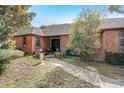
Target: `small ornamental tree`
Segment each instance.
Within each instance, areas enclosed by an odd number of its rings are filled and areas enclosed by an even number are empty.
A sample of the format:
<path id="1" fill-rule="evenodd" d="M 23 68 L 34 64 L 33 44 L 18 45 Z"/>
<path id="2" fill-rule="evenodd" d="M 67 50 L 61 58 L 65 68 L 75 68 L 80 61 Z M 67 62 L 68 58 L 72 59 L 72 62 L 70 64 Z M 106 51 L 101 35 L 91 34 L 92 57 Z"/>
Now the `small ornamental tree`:
<path id="1" fill-rule="evenodd" d="M 103 13 L 97 10 L 91 9 L 85 9 L 84 11 L 83 9 L 76 19 L 73 25 L 72 26 L 71 31 L 70 29 L 70 34 L 68 47 L 71 47 L 75 49 L 77 48 L 80 52 L 81 58 L 81 60 L 86 61 L 91 61 L 93 60 L 93 56 L 91 54 L 93 53 L 91 53 L 94 48 L 99 47 L 96 45 L 96 41 L 99 35 L 99 33 L 98 33 L 101 22 L 104 17 Z"/>

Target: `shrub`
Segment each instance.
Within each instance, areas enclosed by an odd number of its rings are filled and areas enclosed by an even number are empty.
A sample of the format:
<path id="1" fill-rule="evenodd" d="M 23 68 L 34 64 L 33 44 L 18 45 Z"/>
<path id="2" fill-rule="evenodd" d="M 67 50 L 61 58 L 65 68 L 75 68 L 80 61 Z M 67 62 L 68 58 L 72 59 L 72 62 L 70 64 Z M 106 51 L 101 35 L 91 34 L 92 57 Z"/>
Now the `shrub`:
<path id="1" fill-rule="evenodd" d="M 67 48 L 69 49 L 66 49 L 64 55 L 71 56 L 80 56 L 80 51 L 79 50 L 75 48 L 76 49 L 71 48 Z"/>
<path id="2" fill-rule="evenodd" d="M 7 49 L 0 49 L 0 57 L 1 61 L 3 59 L 9 58 L 10 59 L 18 58 L 24 56 L 24 52 L 19 50 Z"/>
<path id="3" fill-rule="evenodd" d="M 66 53 L 62 53 L 59 57 L 63 57 L 62 58 L 66 57 Z"/>
<path id="4" fill-rule="evenodd" d="M 6 65 L 8 62 L 9 64 L 9 59 L 4 59 L 0 60 L 0 75 L 5 71 Z"/>
<path id="5" fill-rule="evenodd" d="M 39 59 L 40 57 L 40 53 L 36 52 L 33 54 L 33 57 Z"/>
<path id="6" fill-rule="evenodd" d="M 15 49 L 16 47 L 15 41 L 13 40 L 8 40 L 0 47 L 3 49 Z"/>
<path id="7" fill-rule="evenodd" d="M 0 62 L 0 76 L 5 70 L 5 64 L 1 64 Z"/>
<path id="8" fill-rule="evenodd" d="M 90 62 L 94 61 L 94 57 L 92 55 L 86 54 L 88 55 L 85 54 L 80 57 L 82 61 L 86 62 Z"/>
<path id="9" fill-rule="evenodd" d="M 1 48 L 4 49 L 8 49 L 9 48 L 9 44 L 5 43 L 3 44 L 2 44 Z"/>
<path id="10" fill-rule="evenodd" d="M 10 62 L 9 61 L 10 59 L 14 59 L 20 57 L 22 57 L 24 54 L 25 53 L 19 50 L 5 49 L 0 49 L 0 75 L 3 73 L 6 67 L 6 64 Z"/>
<path id="11" fill-rule="evenodd" d="M 105 55 L 105 61 L 108 63 L 115 65 L 124 65 L 124 53 L 118 53 L 106 52 Z"/>
<path id="12" fill-rule="evenodd" d="M 73 51 L 74 53 L 73 49 L 66 49 L 66 55 L 70 56 L 73 55 Z"/>

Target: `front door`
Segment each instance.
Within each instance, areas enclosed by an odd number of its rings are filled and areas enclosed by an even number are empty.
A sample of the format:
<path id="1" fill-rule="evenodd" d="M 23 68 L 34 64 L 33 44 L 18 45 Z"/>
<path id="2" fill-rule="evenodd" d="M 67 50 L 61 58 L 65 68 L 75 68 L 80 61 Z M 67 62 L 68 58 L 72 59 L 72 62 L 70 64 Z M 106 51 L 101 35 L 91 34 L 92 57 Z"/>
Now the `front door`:
<path id="1" fill-rule="evenodd" d="M 51 41 L 52 45 L 51 43 L 52 51 L 57 52 L 55 51 L 60 51 L 60 39 L 52 39 Z"/>

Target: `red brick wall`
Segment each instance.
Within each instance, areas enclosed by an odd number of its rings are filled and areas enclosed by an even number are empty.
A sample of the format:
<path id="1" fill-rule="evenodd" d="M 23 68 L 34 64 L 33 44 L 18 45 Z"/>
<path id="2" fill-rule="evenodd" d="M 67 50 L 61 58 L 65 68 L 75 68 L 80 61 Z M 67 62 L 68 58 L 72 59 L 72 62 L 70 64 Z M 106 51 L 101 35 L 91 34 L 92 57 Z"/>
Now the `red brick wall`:
<path id="1" fill-rule="evenodd" d="M 26 52 L 27 53 L 32 53 L 33 49 L 33 45 L 32 40 L 33 42 L 33 36 L 31 35 L 28 35 L 24 36 L 20 36 L 14 37 L 14 38 L 16 42 L 16 48 L 20 49 Z M 23 47 L 23 37 L 26 37 L 26 47 Z"/>
<path id="2" fill-rule="evenodd" d="M 27 35 L 23 36 L 19 36 L 15 37 L 14 38 L 16 42 L 16 46 L 17 48 L 22 50 L 26 52 L 27 53 L 32 53 L 36 51 L 39 51 L 40 48 L 38 49 L 35 48 L 35 36 L 33 35 Z M 50 49 L 50 37 L 41 37 L 41 42 L 40 40 L 41 47 L 44 51 L 47 47 L 48 48 Z M 67 45 L 68 41 L 68 36 L 60 36 L 60 51 L 63 52 Z M 25 48 L 23 46 L 23 37 L 26 37 L 26 44 L 27 44 Z"/>
<path id="3" fill-rule="evenodd" d="M 68 40 L 68 36 L 60 36 L 60 51 L 63 52 L 64 52 L 64 50 L 67 46 Z"/>
<path id="4" fill-rule="evenodd" d="M 35 40 L 36 40 L 36 36 L 34 35 L 34 36 L 32 36 L 32 53 L 34 53 L 34 52 L 39 52 L 40 48 L 36 48 L 36 41 Z M 41 42 L 40 42 L 40 46 L 41 46 Z M 40 41 L 42 41 L 40 40 Z"/>
<path id="5" fill-rule="evenodd" d="M 120 42 L 120 30 L 112 30 L 114 31 L 108 30 L 110 31 L 104 31 L 101 36 L 101 41 L 103 56 L 104 56 L 105 51 L 119 52 Z"/>
<path id="6" fill-rule="evenodd" d="M 50 41 L 48 37 L 41 37 L 41 46 L 44 51 L 46 48 L 50 48 Z"/>
<path id="7" fill-rule="evenodd" d="M 40 48 L 36 48 L 35 45 L 35 37 L 37 36 L 32 36 L 32 52 L 39 52 L 41 48 L 44 50 L 49 46 L 48 43 L 49 45 L 48 41 L 49 43 L 48 38 L 44 37 L 40 37 Z"/>
<path id="8" fill-rule="evenodd" d="M 21 49 L 22 49 L 23 45 L 22 46 L 23 42 L 23 38 L 21 37 L 14 37 L 14 39 L 16 42 L 16 48 Z"/>
<path id="9" fill-rule="evenodd" d="M 26 38 L 27 42 L 27 44 L 26 51 L 28 53 L 32 53 L 33 45 L 32 40 L 33 42 L 32 38 L 33 40 L 33 36 L 27 36 L 27 40 Z"/>

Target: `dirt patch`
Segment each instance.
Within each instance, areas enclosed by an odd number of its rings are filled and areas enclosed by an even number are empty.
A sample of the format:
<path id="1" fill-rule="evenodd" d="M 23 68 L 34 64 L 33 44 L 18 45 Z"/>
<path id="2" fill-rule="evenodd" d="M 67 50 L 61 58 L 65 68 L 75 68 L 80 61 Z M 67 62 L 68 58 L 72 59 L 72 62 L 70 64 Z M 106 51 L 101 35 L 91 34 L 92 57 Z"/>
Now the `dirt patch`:
<path id="1" fill-rule="evenodd" d="M 50 62 L 46 61 L 44 61 L 44 64 L 35 65 L 35 66 L 28 65 L 29 61 L 28 61 L 24 58 L 18 58 L 20 59 L 13 60 L 7 65 L 7 69 L 6 70 L 0 78 L 0 87 L 4 87 L 11 88 L 16 87 L 20 88 L 37 87 L 35 88 L 39 87 L 41 88 L 48 87 L 46 88 L 51 87 L 78 87 L 76 88 L 83 87 L 96 87 L 91 84 L 79 79 L 80 78 L 75 77 L 72 75 L 68 73 L 60 68 L 57 67 Z"/>

